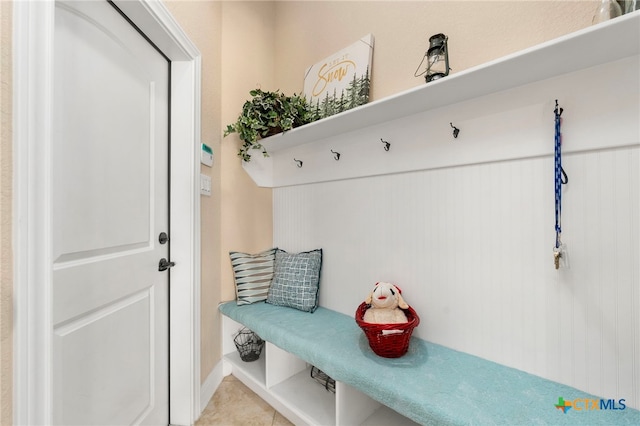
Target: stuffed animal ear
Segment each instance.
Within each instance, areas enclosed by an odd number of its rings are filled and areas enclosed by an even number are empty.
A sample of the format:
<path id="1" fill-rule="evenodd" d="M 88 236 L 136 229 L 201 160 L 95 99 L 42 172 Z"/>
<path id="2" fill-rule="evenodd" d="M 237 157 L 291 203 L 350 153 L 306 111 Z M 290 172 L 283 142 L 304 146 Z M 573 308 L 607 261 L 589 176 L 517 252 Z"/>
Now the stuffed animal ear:
<path id="1" fill-rule="evenodd" d="M 373 292 L 372 292 L 366 297 L 365 302 L 367 304 L 371 304 L 373 296 Z"/>
<path id="2" fill-rule="evenodd" d="M 374 288 L 369 294 L 365 300 L 365 303 L 370 304 L 371 304 L 373 297 L 374 290 L 375 290 L 380 283 L 381 282 L 376 282 L 374 286 Z"/>
<path id="3" fill-rule="evenodd" d="M 408 309 L 409 307 L 407 303 L 404 300 L 401 294 L 401 292 L 395 285 L 394 287 L 398 290 L 397 294 L 398 302 L 398 307 L 402 309 Z"/>

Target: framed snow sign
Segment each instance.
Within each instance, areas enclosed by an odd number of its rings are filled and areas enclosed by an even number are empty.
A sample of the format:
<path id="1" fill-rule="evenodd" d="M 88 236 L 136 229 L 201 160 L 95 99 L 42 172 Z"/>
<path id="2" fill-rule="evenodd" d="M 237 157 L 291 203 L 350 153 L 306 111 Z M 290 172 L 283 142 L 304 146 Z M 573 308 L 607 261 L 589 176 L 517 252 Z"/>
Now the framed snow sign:
<path id="1" fill-rule="evenodd" d="M 369 99 L 370 78 L 374 41 L 373 35 L 369 34 L 363 37 L 358 41 L 308 68 L 305 73 L 303 93 L 313 109 L 314 119 L 324 118 L 355 107 L 367 103 Z"/>

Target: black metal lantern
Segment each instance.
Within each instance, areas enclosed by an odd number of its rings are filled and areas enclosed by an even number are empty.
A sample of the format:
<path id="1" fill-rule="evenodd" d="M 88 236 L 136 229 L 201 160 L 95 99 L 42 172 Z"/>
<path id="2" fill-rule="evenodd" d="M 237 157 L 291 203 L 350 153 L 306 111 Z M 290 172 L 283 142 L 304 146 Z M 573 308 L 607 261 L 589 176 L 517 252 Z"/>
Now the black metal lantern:
<path id="1" fill-rule="evenodd" d="M 429 39 L 429 46 L 415 72 L 413 76 L 418 77 L 424 75 L 427 83 L 444 77 L 448 75 L 450 70 L 448 55 L 448 37 L 441 33 L 433 35 Z M 426 57 L 427 61 L 427 68 L 418 74 L 418 72 L 422 67 Z"/>
<path id="2" fill-rule="evenodd" d="M 448 75 L 450 69 L 449 66 L 447 42 L 448 37 L 441 33 L 429 37 L 429 48 L 426 55 L 428 64 L 427 65 L 425 80 L 428 82 L 442 78 Z"/>

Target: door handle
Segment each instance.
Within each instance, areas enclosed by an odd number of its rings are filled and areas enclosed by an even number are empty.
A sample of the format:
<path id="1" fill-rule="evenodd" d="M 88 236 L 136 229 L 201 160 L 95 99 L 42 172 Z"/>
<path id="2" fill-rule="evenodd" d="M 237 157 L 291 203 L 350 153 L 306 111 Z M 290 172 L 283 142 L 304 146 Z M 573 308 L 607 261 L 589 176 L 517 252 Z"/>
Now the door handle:
<path id="1" fill-rule="evenodd" d="M 164 271 L 174 266 L 175 266 L 175 262 L 166 261 L 168 260 L 165 258 L 161 258 L 158 265 L 158 270 L 160 271 Z"/>

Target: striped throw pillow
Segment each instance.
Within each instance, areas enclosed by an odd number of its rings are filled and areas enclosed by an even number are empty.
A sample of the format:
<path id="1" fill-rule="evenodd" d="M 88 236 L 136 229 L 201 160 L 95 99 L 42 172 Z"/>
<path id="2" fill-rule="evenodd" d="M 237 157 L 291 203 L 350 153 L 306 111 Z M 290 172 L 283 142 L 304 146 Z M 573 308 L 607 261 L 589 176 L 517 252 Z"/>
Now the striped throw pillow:
<path id="1" fill-rule="evenodd" d="M 276 247 L 257 254 L 251 254 L 239 252 L 229 252 L 234 273 L 237 301 L 237 305 L 251 304 L 257 302 L 266 301 L 274 272 L 274 266 Z"/>

